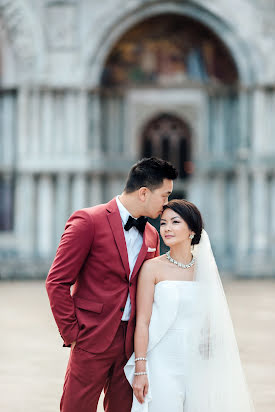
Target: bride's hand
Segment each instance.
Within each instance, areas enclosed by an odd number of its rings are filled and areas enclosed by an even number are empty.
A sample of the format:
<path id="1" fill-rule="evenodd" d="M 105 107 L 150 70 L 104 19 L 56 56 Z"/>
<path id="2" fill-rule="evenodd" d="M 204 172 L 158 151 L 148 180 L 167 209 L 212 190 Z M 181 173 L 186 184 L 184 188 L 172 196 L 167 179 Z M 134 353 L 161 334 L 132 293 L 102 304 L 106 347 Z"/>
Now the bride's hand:
<path id="1" fill-rule="evenodd" d="M 147 395 L 149 386 L 148 378 L 147 375 L 140 375 L 138 376 L 134 376 L 133 385 L 133 390 L 134 394 L 138 401 L 138 402 L 143 403 L 146 395 Z"/>

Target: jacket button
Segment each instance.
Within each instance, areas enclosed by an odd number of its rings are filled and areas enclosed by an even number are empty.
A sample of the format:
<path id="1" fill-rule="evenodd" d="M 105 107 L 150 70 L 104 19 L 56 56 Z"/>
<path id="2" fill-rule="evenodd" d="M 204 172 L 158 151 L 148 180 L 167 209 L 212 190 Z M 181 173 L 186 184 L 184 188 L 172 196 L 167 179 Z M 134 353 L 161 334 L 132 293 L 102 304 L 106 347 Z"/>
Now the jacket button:
<path id="1" fill-rule="evenodd" d="M 132 282 L 130 282 L 129 284 L 130 288 L 132 286 Z"/>
<path id="2" fill-rule="evenodd" d="M 124 311 L 124 307 L 121 307 L 120 310 L 122 313 Z"/>

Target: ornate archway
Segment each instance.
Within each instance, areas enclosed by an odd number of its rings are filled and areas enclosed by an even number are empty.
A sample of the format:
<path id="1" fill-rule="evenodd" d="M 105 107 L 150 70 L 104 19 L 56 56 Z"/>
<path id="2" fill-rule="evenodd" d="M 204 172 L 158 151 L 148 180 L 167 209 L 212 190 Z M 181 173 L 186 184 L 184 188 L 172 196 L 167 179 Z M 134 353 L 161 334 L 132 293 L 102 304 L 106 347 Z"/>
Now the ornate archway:
<path id="1" fill-rule="evenodd" d="M 204 194 L 205 188 L 213 188 L 213 200 L 221 211 L 218 216 L 219 224 L 215 226 L 215 217 L 211 215 L 207 220 L 216 238 L 214 243 L 222 257 L 228 248 L 227 231 L 226 209 L 223 203 L 222 190 L 226 191 L 226 196 L 230 196 L 230 188 L 234 183 L 234 157 L 237 152 L 239 142 L 242 138 L 232 125 L 238 126 L 238 85 L 244 79 L 249 83 L 251 68 L 245 68 L 235 58 L 237 50 L 233 53 L 222 33 L 220 37 L 206 22 L 208 17 L 212 23 L 222 24 L 207 14 L 199 13 L 196 19 L 189 8 L 185 16 L 181 7 L 179 13 L 164 13 L 164 8 L 153 17 L 151 16 L 123 31 L 119 37 L 115 34 L 116 42 L 112 41 L 112 48 L 105 56 L 105 64 L 100 77 L 102 131 L 103 140 L 106 144 L 105 152 L 107 156 L 114 156 L 115 141 L 121 139 L 121 146 L 125 148 L 124 156 L 133 159 L 151 155 L 160 156 L 172 161 L 179 169 L 180 177 L 175 183 L 173 196 L 185 197 L 196 203 L 205 215 L 210 214 L 209 205 Z M 123 122 L 122 112 L 127 120 L 123 137 L 119 125 Z M 220 168 L 228 158 L 231 162 L 224 169 Z"/>
<path id="2" fill-rule="evenodd" d="M 245 43 L 243 39 L 225 17 L 219 16 L 206 7 L 196 4 L 187 2 L 181 3 L 177 3 L 170 1 L 160 2 L 156 2 L 152 4 L 136 3 L 127 5 L 127 9 L 115 9 L 108 20 L 104 16 L 98 18 L 97 26 L 101 31 L 97 43 L 85 42 L 85 46 L 83 50 L 84 62 L 86 69 L 86 78 L 92 88 L 100 84 L 101 75 L 106 59 L 110 52 L 121 36 L 135 25 L 153 16 L 160 15 L 172 14 L 189 17 L 206 26 L 210 29 L 219 37 L 230 52 L 236 64 L 238 70 L 240 82 L 245 85 L 249 85 L 261 77 L 260 66 L 260 57 L 257 53 L 257 49 L 252 49 Z M 87 38 L 90 38 L 95 27 L 93 27 Z"/>
<path id="3" fill-rule="evenodd" d="M 146 157 L 157 156 L 169 161 L 179 170 L 179 179 L 185 179 L 191 176 L 193 171 L 193 166 L 191 152 L 191 131 L 187 124 L 175 115 L 166 113 L 163 113 L 150 120 L 145 126 L 142 135 L 142 148 L 141 157 Z"/>
<path id="4" fill-rule="evenodd" d="M 200 84 L 206 85 L 213 84 L 218 85 L 222 84 L 231 86 L 236 84 L 238 80 L 238 70 L 228 50 L 221 40 L 206 26 L 188 17 L 173 14 L 159 15 L 149 18 L 134 26 L 120 38 L 107 57 L 101 78 L 101 86 L 106 88 L 147 86 L 160 87 L 181 87 Z"/>

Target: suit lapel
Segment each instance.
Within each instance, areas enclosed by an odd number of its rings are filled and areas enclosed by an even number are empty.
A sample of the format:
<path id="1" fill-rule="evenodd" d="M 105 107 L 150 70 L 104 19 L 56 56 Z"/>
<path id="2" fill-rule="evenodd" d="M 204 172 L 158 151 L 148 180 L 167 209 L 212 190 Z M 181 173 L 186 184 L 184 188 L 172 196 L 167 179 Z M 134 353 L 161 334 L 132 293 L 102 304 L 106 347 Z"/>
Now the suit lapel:
<path id="1" fill-rule="evenodd" d="M 109 222 L 115 241 L 117 247 L 126 273 L 129 279 L 130 270 L 129 266 L 127 249 L 123 230 L 122 225 L 121 217 L 115 199 L 114 199 L 108 203 L 107 208 L 109 212 L 107 215 Z"/>
<path id="2" fill-rule="evenodd" d="M 140 252 L 138 256 L 132 273 L 131 278 L 132 279 L 135 277 L 139 270 L 141 266 L 144 261 L 145 257 L 147 253 L 148 247 L 149 229 L 149 224 L 146 224 L 143 236 L 143 243 Z"/>

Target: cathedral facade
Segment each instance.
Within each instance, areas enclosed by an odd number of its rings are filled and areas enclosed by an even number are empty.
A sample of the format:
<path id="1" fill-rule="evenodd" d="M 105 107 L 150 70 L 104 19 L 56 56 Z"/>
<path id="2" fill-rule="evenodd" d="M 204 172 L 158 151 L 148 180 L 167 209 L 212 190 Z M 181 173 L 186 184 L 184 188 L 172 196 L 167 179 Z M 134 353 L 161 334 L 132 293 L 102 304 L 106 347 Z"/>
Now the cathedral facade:
<path id="1" fill-rule="evenodd" d="M 173 197 L 187 198 L 200 208 L 221 271 L 239 276 L 275 276 L 275 10 L 275 0 L 126 0 L 58 0 L 0 0 L 0 278 L 45 276 L 53 258 L 67 219 L 74 210 L 105 202 L 122 191 L 130 166 L 142 157 L 157 156 L 171 161 L 179 169 L 179 177 L 175 183 Z"/>

